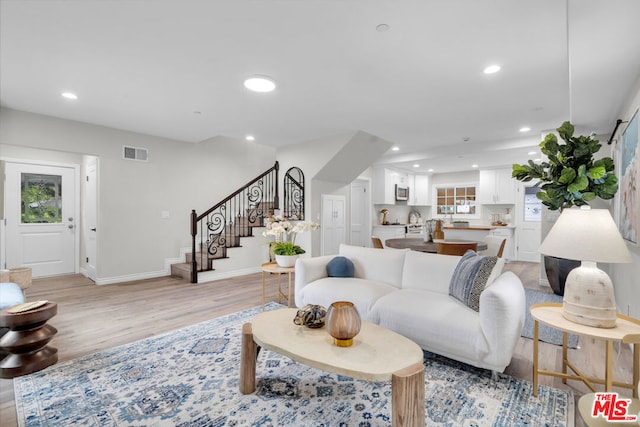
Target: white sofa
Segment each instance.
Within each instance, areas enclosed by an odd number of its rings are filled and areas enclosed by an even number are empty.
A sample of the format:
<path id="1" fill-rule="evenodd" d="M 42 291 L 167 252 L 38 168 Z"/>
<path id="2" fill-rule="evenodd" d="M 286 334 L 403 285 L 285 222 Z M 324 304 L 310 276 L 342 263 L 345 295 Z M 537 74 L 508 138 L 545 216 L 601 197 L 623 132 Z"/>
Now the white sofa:
<path id="1" fill-rule="evenodd" d="M 480 304 L 478 313 L 449 294 L 449 281 L 461 257 L 390 249 L 378 249 L 341 245 L 338 254 L 351 260 L 354 265 L 354 278 L 328 277 L 326 265 L 334 256 L 298 259 L 295 268 L 295 301 L 298 308 L 308 304 L 318 304 L 327 307 L 333 302 L 343 300 L 354 302 L 362 318 L 397 332 L 411 339 L 424 349 L 477 367 L 503 372 L 510 362 L 525 319 L 525 293 L 520 279 L 511 271 L 503 272 L 480 294 Z"/>

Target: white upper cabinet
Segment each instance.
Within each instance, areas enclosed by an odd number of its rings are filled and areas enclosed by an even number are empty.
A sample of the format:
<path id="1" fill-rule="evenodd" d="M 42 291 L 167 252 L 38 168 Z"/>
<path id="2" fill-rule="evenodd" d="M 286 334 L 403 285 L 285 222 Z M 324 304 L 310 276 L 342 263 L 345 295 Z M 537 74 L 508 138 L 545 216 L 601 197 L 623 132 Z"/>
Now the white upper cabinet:
<path id="1" fill-rule="evenodd" d="M 390 170 L 392 169 L 377 167 L 379 168 L 374 168 L 373 183 L 373 191 L 372 198 L 374 204 L 386 204 L 390 205 L 395 204 L 395 185 L 397 182 L 397 172 Z"/>
<path id="2" fill-rule="evenodd" d="M 430 196 L 430 178 L 426 175 L 409 175 L 409 198 L 408 205 L 417 206 L 430 206 L 432 203 Z"/>
<path id="3" fill-rule="evenodd" d="M 479 204 L 515 204 L 516 196 L 516 180 L 511 175 L 512 171 L 509 167 L 504 169 L 486 170 L 481 170 L 479 176 Z"/>
<path id="4" fill-rule="evenodd" d="M 405 187 L 410 187 L 408 174 L 396 171 L 388 168 L 380 167 L 374 168 L 373 183 L 373 204 L 386 204 L 391 205 L 396 204 L 395 195 L 396 184 Z M 412 188 L 409 189 L 409 197 L 411 197 Z"/>

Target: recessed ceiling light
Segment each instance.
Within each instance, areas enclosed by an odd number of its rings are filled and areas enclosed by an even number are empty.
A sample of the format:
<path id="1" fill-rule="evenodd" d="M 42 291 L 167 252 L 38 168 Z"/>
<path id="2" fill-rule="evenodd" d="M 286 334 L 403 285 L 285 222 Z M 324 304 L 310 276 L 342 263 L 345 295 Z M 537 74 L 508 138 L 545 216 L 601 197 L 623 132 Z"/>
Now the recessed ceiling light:
<path id="1" fill-rule="evenodd" d="M 67 99 L 73 100 L 77 100 L 78 98 L 78 97 L 75 93 L 69 92 L 64 92 L 60 95 L 63 97 Z"/>
<path id="2" fill-rule="evenodd" d="M 244 138 L 248 141 L 254 141 L 255 139 L 256 138 L 252 135 L 248 135 Z"/>
<path id="3" fill-rule="evenodd" d="M 478 164 L 474 164 L 470 166 L 473 168 L 477 168 L 480 166 Z"/>
<path id="4" fill-rule="evenodd" d="M 535 151 L 531 151 L 527 153 L 528 155 L 533 156 L 531 155 L 535 155 L 538 153 Z"/>
<path id="5" fill-rule="evenodd" d="M 399 147 L 395 146 L 393 148 L 392 146 L 392 151 L 399 151 Z"/>
<path id="6" fill-rule="evenodd" d="M 268 77 L 264 76 L 256 76 L 249 78 L 244 81 L 244 86 L 248 89 L 252 91 L 265 93 L 266 92 L 270 92 L 274 90 L 276 86 L 274 80 Z"/>
<path id="7" fill-rule="evenodd" d="M 413 167 L 416 168 L 417 168 L 421 166 L 418 164 L 413 164 Z"/>
<path id="8" fill-rule="evenodd" d="M 487 74 L 493 74 L 498 72 L 502 68 L 498 65 L 496 64 L 488 66 L 484 69 L 484 73 Z"/>
<path id="9" fill-rule="evenodd" d="M 529 127 L 523 127 L 518 130 L 523 133 L 528 132 L 532 129 Z"/>
<path id="10" fill-rule="evenodd" d="M 433 169 L 428 169 L 428 172 L 432 172 L 435 170 Z"/>

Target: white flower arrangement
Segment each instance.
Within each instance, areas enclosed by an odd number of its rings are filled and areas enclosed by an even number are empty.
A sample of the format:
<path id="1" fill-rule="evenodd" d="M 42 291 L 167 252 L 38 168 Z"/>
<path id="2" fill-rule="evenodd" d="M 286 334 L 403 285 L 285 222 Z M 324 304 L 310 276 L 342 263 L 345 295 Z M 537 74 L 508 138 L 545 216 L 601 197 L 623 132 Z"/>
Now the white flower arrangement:
<path id="1" fill-rule="evenodd" d="M 319 228 L 320 224 L 310 221 L 300 221 L 294 224 L 288 219 L 280 215 L 274 215 L 266 218 L 266 230 L 261 234 L 266 237 L 274 236 L 278 239 L 283 241 L 275 243 L 274 248 L 275 253 L 282 252 L 287 252 L 279 254 L 286 255 L 301 254 L 306 252 L 294 243 L 297 234 L 303 232 Z M 290 238 L 285 238 L 285 236 Z"/>

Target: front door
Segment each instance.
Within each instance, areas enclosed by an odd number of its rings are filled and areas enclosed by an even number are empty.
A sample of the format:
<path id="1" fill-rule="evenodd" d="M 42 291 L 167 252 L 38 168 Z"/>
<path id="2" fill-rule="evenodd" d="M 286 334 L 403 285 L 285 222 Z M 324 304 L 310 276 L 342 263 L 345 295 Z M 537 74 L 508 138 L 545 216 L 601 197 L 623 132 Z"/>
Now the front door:
<path id="1" fill-rule="evenodd" d="M 5 187 L 6 247 L 6 263 L 8 268 L 20 266 L 32 267 L 33 277 L 39 277 L 75 273 L 77 261 L 77 209 L 76 168 L 7 162 L 5 170 L 6 174 Z"/>

